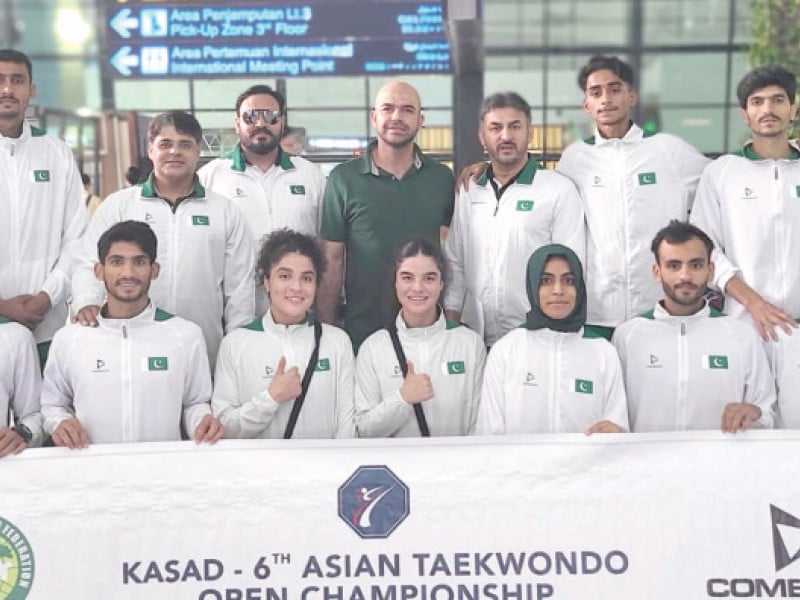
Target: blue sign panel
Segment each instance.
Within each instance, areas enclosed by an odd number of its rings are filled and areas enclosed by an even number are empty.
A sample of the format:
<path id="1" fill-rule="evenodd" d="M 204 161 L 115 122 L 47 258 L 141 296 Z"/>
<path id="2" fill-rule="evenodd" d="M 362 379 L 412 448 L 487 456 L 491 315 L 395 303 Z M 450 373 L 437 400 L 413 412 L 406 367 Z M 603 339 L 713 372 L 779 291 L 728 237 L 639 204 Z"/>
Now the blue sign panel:
<path id="1" fill-rule="evenodd" d="M 193 77 L 208 78 L 227 76 L 269 75 L 277 77 L 368 74 L 441 73 L 451 71 L 450 49 L 444 33 L 442 0 L 316 0 L 285 0 L 281 3 L 209 1 L 205 2 L 149 2 L 107 2 L 108 42 L 111 69 L 117 78 Z"/>

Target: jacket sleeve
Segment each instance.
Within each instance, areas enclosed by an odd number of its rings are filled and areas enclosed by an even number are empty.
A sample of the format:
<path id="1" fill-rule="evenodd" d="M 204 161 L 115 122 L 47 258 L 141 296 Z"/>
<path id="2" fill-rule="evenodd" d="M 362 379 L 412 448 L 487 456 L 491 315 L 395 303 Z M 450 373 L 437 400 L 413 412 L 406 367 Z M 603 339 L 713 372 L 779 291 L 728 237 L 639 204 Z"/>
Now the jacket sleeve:
<path id="1" fill-rule="evenodd" d="M 683 187 L 686 191 L 687 197 L 687 206 L 690 213 L 691 213 L 701 175 L 711 160 L 705 156 L 692 146 L 676 136 L 669 136 L 675 146 L 672 150 L 668 150 L 667 154 L 672 157 Z"/>
<path id="2" fill-rule="evenodd" d="M 96 211 L 85 232 L 77 244 L 73 259 L 72 290 L 72 303 L 74 312 L 91 305 L 102 306 L 104 297 L 104 286 L 94 275 L 94 266 L 98 262 L 97 243 L 102 233 L 119 221 L 119 197 L 112 196 L 105 200 Z"/>
<path id="3" fill-rule="evenodd" d="M 336 419 L 335 438 L 356 438 L 355 420 L 355 359 L 349 337 L 343 334 L 341 341 L 335 342 L 339 346 L 337 350 L 339 354 L 336 387 Z"/>
<path id="4" fill-rule="evenodd" d="M 503 384 L 507 376 L 508 360 L 507 353 L 511 351 L 510 344 L 503 343 L 503 337 L 494 346 L 486 361 L 481 394 L 481 398 L 476 428 L 476 435 L 494 435 L 506 433 L 505 418 L 505 399 Z"/>
<path id="5" fill-rule="evenodd" d="M 316 165 L 314 165 L 313 178 L 313 192 L 316 196 L 318 209 L 316 221 L 316 232 L 318 236 L 321 229 L 324 205 L 324 197 L 326 181 L 325 177 Z"/>
<path id="6" fill-rule="evenodd" d="M 746 364 L 747 372 L 745 376 L 745 390 L 743 402 L 753 404 L 761 410 L 761 417 L 753 425 L 759 428 L 774 428 L 776 420 L 775 416 L 776 394 L 775 380 L 770 369 L 766 351 L 761 341 L 754 332 L 748 331 L 746 338 L 743 342 L 747 344 L 747 360 Z M 769 342 L 770 346 L 775 346 L 778 342 Z"/>
<path id="7" fill-rule="evenodd" d="M 602 344 L 604 355 L 603 359 L 604 367 L 604 405 L 602 420 L 611 421 L 626 431 L 630 431 L 626 394 L 623 382 L 622 371 L 619 358 L 613 346 L 604 340 Z"/>
<path id="8" fill-rule="evenodd" d="M 725 255 L 725 244 L 722 223 L 721 199 L 714 180 L 715 174 L 719 169 L 717 163 L 713 163 L 704 170 L 699 183 L 690 219 L 692 223 L 701 229 L 713 240 L 715 248 L 712 254 L 712 261 L 715 267 L 713 282 L 720 290 L 724 292 L 726 284 L 738 271 Z M 720 174 L 724 175 L 724 171 Z"/>
<path id="9" fill-rule="evenodd" d="M 355 425 L 359 437 L 390 437 L 397 433 L 414 415 L 413 407 L 402 399 L 399 391 L 402 381 L 399 377 L 396 390 L 383 394 L 379 374 L 375 366 L 380 363 L 384 353 L 390 353 L 394 359 L 394 352 L 386 332 L 377 332 L 361 346 L 356 362 Z"/>
<path id="10" fill-rule="evenodd" d="M 468 242 L 468 210 L 469 196 L 468 192 L 460 191 L 456 197 L 453 215 L 449 231 L 444 244 L 444 252 L 448 270 L 448 280 L 443 299 L 443 303 L 446 310 L 454 310 L 462 313 L 466 291 L 465 270 L 466 248 Z"/>
<path id="11" fill-rule="evenodd" d="M 183 399 L 183 424 L 187 434 L 192 437 L 199 423 L 205 415 L 211 413 L 210 399 L 212 394 L 211 378 L 206 345 L 200 328 L 192 324 L 193 335 L 187 339 L 185 356 L 186 364 Z"/>
<path id="12" fill-rule="evenodd" d="M 586 230 L 584 209 L 577 189 L 572 181 L 564 177 L 562 184 L 553 226 L 551 238 L 554 243 L 562 244 L 572 249 L 578 256 L 582 265 L 586 265 Z"/>
<path id="13" fill-rule="evenodd" d="M 254 245 L 239 209 L 230 201 L 226 201 L 226 222 L 227 226 L 226 239 L 226 250 L 223 283 L 224 304 L 223 317 L 225 332 L 229 332 L 252 321 L 255 315 L 255 285 L 254 272 L 255 258 L 253 250 Z"/>
<path id="14" fill-rule="evenodd" d="M 16 420 L 26 426 L 31 432 L 33 436 L 28 446 L 40 446 L 43 438 L 42 420 L 40 410 L 41 379 L 39 363 L 34 339 L 30 331 L 19 325 L 14 324 L 20 331 L 20 339 L 15 340 L 15 346 L 7 349 L 13 368 L 13 396 L 12 407 Z"/>
<path id="15" fill-rule="evenodd" d="M 41 397 L 41 408 L 44 430 L 51 435 L 62 421 L 74 417 L 73 400 L 74 392 L 68 367 L 69 348 L 65 347 L 69 344 L 69 338 L 62 337 L 57 333 L 52 342 L 44 372 Z"/>
<path id="16" fill-rule="evenodd" d="M 231 338 L 226 336 L 222 341 L 217 357 L 212 404 L 213 411 L 224 425 L 224 438 L 252 438 L 259 437 L 262 431 L 267 428 L 281 405 L 274 401 L 266 389 L 248 399 L 241 400 L 238 383 L 239 371 Z"/>
<path id="17" fill-rule="evenodd" d="M 473 354 L 475 358 L 475 367 L 473 371 L 473 377 L 471 395 L 469 407 L 469 414 L 467 435 L 474 435 L 476 432 L 479 410 L 480 410 L 483 381 L 486 364 L 487 356 L 486 348 L 480 336 L 469 336 L 474 339 L 475 346 Z"/>
<path id="18" fill-rule="evenodd" d="M 64 204 L 64 218 L 61 233 L 61 247 L 59 257 L 53 269 L 44 280 L 42 290 L 49 296 L 52 305 L 64 302 L 69 294 L 73 262 L 73 257 L 80 247 L 80 239 L 87 225 L 87 214 L 86 207 L 83 201 L 83 189 L 77 165 L 71 154 L 67 159 L 66 187 L 63 198 Z"/>

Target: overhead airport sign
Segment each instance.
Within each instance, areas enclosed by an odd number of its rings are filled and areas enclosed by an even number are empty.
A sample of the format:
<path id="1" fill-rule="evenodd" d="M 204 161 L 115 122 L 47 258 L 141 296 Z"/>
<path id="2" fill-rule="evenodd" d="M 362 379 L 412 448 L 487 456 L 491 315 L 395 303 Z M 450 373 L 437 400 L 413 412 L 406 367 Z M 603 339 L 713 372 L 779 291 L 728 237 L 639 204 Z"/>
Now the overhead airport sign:
<path id="1" fill-rule="evenodd" d="M 443 22 L 442 0 L 386 0 L 367 3 L 361 0 L 285 0 L 281 3 L 237 1 L 175 2 L 134 1 L 122 3 L 108 0 L 107 6 L 107 36 L 109 64 L 116 78 L 212 78 L 228 76 L 270 76 L 274 77 L 376 74 L 442 73 L 451 71 L 451 56 Z"/>

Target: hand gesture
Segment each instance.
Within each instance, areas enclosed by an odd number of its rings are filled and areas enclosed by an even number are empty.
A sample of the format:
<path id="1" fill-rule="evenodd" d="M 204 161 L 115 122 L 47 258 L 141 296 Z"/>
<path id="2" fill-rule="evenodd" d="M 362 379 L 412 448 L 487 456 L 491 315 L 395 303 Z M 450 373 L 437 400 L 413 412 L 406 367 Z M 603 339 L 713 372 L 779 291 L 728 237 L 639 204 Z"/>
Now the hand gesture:
<path id="1" fill-rule="evenodd" d="M 433 397 L 434 393 L 430 377 L 426 374 L 416 374 L 412 361 L 407 361 L 408 370 L 403 383 L 400 389 L 400 395 L 407 403 L 414 404 L 428 400 Z"/>
<path id="2" fill-rule="evenodd" d="M 274 401 L 280 403 L 296 398 L 302 392 L 301 379 L 299 370 L 296 366 L 286 371 L 286 362 L 285 357 L 281 356 L 278 363 L 276 371 L 269 386 L 268 391 Z"/>

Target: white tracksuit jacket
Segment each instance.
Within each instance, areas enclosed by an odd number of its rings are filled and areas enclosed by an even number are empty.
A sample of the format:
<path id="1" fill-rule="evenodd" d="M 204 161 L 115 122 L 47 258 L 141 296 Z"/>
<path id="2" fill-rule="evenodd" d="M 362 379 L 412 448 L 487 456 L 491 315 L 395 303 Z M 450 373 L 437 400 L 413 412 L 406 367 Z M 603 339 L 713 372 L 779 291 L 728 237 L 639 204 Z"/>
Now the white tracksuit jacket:
<path id="1" fill-rule="evenodd" d="M 87 432 L 91 443 L 119 443 L 180 440 L 181 417 L 190 437 L 203 416 L 210 413 L 211 382 L 203 336 L 198 325 L 150 307 L 132 319 L 108 319 L 98 316 L 98 327 L 85 327 L 75 324 L 64 327 L 54 338 L 45 370 L 41 401 L 46 431 L 52 434 L 62 420 L 75 416 Z"/>
<path id="2" fill-rule="evenodd" d="M 66 321 L 67 315 L 66 301 L 70 292 L 71 257 L 86 226 L 87 216 L 83 198 L 83 188 L 75 158 L 65 142 L 25 123 L 20 138 L 7 138 L 0 135 L 0 212 L 0 298 L 5 299 L 22 294 L 36 294 L 44 290 L 50 297 L 52 308 L 43 321 L 35 328 L 34 333 L 37 342 L 48 341 Z"/>
<path id="3" fill-rule="evenodd" d="M 615 330 L 613 341 L 623 366 L 632 432 L 720 429 L 725 405 L 743 401 L 757 406 L 763 411 L 757 427 L 772 427 L 775 392 L 766 357 L 759 338 L 751 326 L 736 319 L 725 317 L 707 306 L 694 315 L 682 317 L 671 315 L 658 303 L 653 311 L 623 324 Z"/>
<path id="4" fill-rule="evenodd" d="M 455 203 L 454 215 L 444 248 L 449 270 L 449 279 L 444 298 L 445 309 L 463 312 L 464 322 L 484 337 L 487 345 L 491 346 L 506 333 L 521 324 L 530 308 L 525 285 L 527 261 L 531 254 L 542 245 L 560 243 L 572 249 L 583 262 L 585 255 L 586 233 L 582 206 L 575 186 L 560 174 L 537 167 L 536 160 L 532 156 L 515 182 L 506 189 L 498 201 L 485 173 L 479 181 L 471 182 L 468 189 L 460 191 Z M 465 300 L 472 304 L 465 309 Z"/>
<path id="5" fill-rule="evenodd" d="M 706 168 L 701 179 L 691 220 L 711 237 L 717 249 L 712 257 L 715 264 L 714 283 L 722 290 L 738 269 L 744 281 L 765 299 L 792 315 L 800 315 L 800 148 L 794 146 L 793 158 L 778 160 L 759 159 L 748 143 L 741 156 L 731 154 L 720 157 Z M 725 313 L 737 316 L 746 315 L 746 309 L 731 297 L 727 295 Z"/>
<path id="6" fill-rule="evenodd" d="M 700 174 L 710 161 L 682 139 L 664 133 L 647 135 L 634 123 L 622 139 L 605 139 L 595 129 L 595 135 L 588 140 L 574 143 L 567 147 L 556 169 L 577 184 L 584 205 L 587 227 L 586 269 L 588 324 L 613 327 L 651 308 L 661 295 L 661 289 L 651 276 L 652 256 L 650 245 L 655 234 L 672 219 L 686 220 L 691 209 Z"/>
<path id="7" fill-rule="evenodd" d="M 474 432 L 481 396 L 481 384 L 487 351 L 480 336 L 468 328 L 451 324 L 441 315 L 432 326 L 421 328 L 408 328 L 399 314 L 396 321 L 399 337 L 406 359 L 413 364 L 416 373 L 429 375 L 435 396 L 421 404 L 432 437 L 466 435 Z M 360 437 L 417 437 L 421 435 L 412 405 L 403 400 L 399 391 L 404 379 L 389 333 L 384 329 L 371 334 L 360 347 L 356 363 L 356 429 Z"/>
<path id="8" fill-rule="evenodd" d="M 255 166 L 246 163 L 239 144 L 234 150 L 210 162 L 197 172 L 203 186 L 231 199 L 239 207 L 256 249 L 256 257 L 265 236 L 280 228 L 287 228 L 312 236 L 318 236 L 321 220 L 325 178 L 317 166 L 304 158 L 291 156 L 279 149 L 277 163 L 265 173 Z M 256 290 L 256 315 L 263 315 L 268 307 L 268 296 L 259 286 Z"/>
<path id="9" fill-rule="evenodd" d="M 776 328 L 779 338 L 777 342 L 770 341 L 764 343 L 775 380 L 777 397 L 776 426 L 791 429 L 800 429 L 800 329 L 794 329 L 791 335 L 787 335 L 781 328 Z"/>
<path id="10" fill-rule="evenodd" d="M 613 348 L 606 340 L 599 337 L 584 337 L 584 329 L 577 332 L 559 332 L 546 328 L 535 330 L 519 328 L 510 332 L 493 346 L 487 361 L 477 430 L 477 434 L 546 433 L 571 433 L 582 432 L 599 421 L 608 420 L 624 429 L 628 429 L 627 407 L 619 360 Z"/>
<path id="11" fill-rule="evenodd" d="M 83 237 L 73 280 L 73 304 L 76 311 L 88 305 L 101 305 L 104 294 L 103 284 L 95 278 L 93 267 L 98 260 L 97 240 L 111 225 L 129 219 L 146 222 L 153 229 L 158 240 L 157 262 L 161 265 L 161 271 L 150 287 L 150 297 L 155 305 L 199 325 L 203 331 L 209 355 L 209 365 L 214 365 L 224 326 L 226 332 L 251 322 L 255 315 L 255 285 L 252 243 L 239 210 L 227 199 L 196 184 L 192 195 L 178 203 L 174 210 L 168 201 L 158 197 L 151 179 L 141 186 L 130 187 L 112 194 L 100 205 Z"/>
<path id="12" fill-rule="evenodd" d="M 212 407 L 224 425 L 226 438 L 282 438 L 295 401 L 279 403 L 271 398 L 268 389 L 281 356 L 286 358 L 286 371 L 297 366 L 302 380 L 314 347 L 314 327 L 309 323 L 287 326 L 274 323 L 270 310 L 261 319 L 230 333 L 223 339 L 217 359 Z M 323 323 L 317 363 L 292 438 L 351 438 L 355 436 L 353 419 L 354 411 L 354 360 L 351 342 L 346 333 L 338 328 Z"/>
<path id="13" fill-rule="evenodd" d="M 33 446 L 41 445 L 43 435 L 40 408 L 40 397 L 41 379 L 39 362 L 33 335 L 27 328 L 19 324 L 0 317 L 0 426 L 14 426 L 14 421 L 7 422 L 10 407 L 15 419 L 27 426 L 33 436 L 28 445 Z"/>

